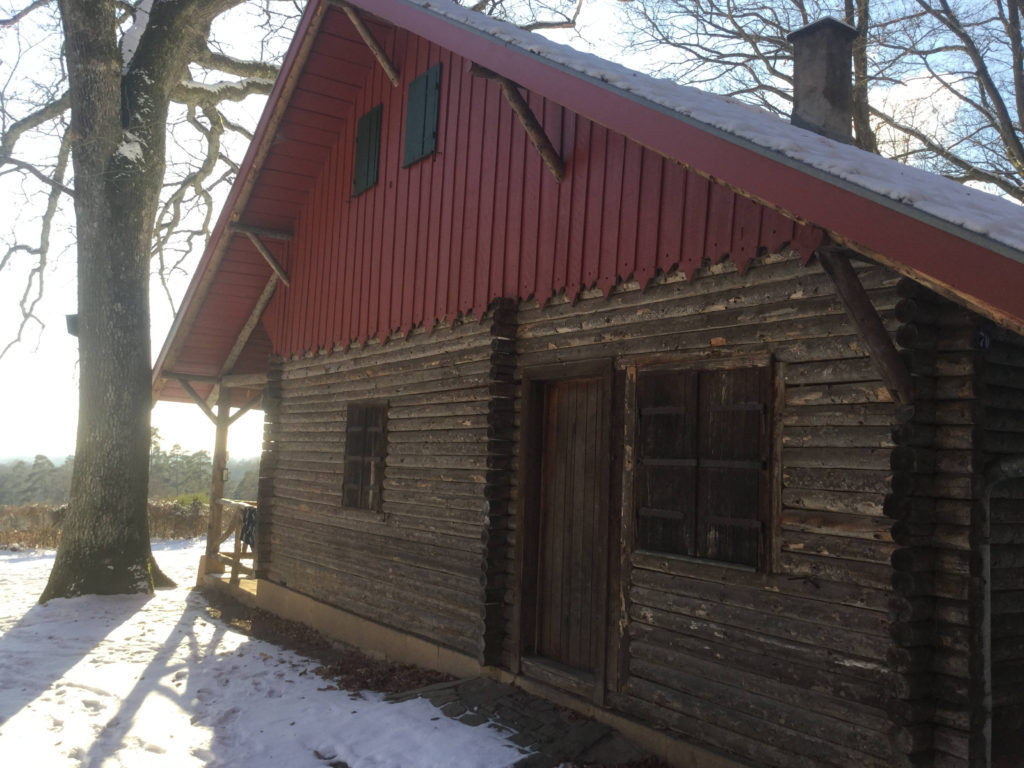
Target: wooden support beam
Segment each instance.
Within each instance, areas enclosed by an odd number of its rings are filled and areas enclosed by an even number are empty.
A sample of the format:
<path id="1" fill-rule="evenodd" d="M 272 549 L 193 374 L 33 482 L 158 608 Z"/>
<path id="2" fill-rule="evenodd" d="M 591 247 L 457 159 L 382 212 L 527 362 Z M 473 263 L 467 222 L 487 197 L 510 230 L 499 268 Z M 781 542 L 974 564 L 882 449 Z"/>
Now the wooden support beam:
<path id="1" fill-rule="evenodd" d="M 546 134 L 542 126 L 519 89 L 518 85 L 509 79 L 492 71 L 474 63 L 470 68 L 471 75 L 497 81 L 505 98 L 527 133 L 531 141 L 540 154 L 546 166 L 558 182 L 563 181 L 565 174 L 565 164 Z"/>
<path id="2" fill-rule="evenodd" d="M 399 72 L 359 15 L 355 8 L 345 2 L 338 0 L 330 0 L 330 4 L 341 8 L 348 17 L 365 44 L 369 48 L 391 82 L 393 86 L 399 86 Z"/>
<path id="3" fill-rule="evenodd" d="M 262 398 L 262 393 L 259 393 L 251 398 L 245 405 L 241 407 L 230 417 L 229 424 L 232 424 L 251 409 L 261 402 Z"/>
<path id="4" fill-rule="evenodd" d="M 181 376 L 174 376 L 182 387 L 189 395 L 194 402 L 200 407 L 210 420 L 216 423 L 217 419 L 215 415 L 211 409 L 190 384 L 189 380 Z"/>
<path id="5" fill-rule="evenodd" d="M 256 227 L 237 224 L 233 224 L 231 228 L 233 232 L 244 234 L 253 234 L 259 237 L 263 238 L 276 240 L 289 241 L 293 239 L 293 233 L 284 231 L 261 227 Z"/>
<path id="6" fill-rule="evenodd" d="M 241 233 L 247 235 L 263 258 L 265 259 L 278 278 L 286 287 L 290 287 L 290 280 L 286 272 L 271 252 L 267 248 L 258 235 L 250 231 L 244 231 Z"/>
<path id="7" fill-rule="evenodd" d="M 911 405 L 913 401 L 913 387 L 910 374 L 852 265 L 845 249 L 823 247 L 815 251 L 819 261 L 835 286 L 846 312 L 868 347 L 872 359 L 877 367 L 887 387 L 902 405 Z"/>
<path id="8" fill-rule="evenodd" d="M 242 374 L 232 374 L 220 376 L 167 371 L 164 376 L 178 380 L 184 379 L 190 382 L 222 384 L 230 388 L 249 389 L 256 389 L 261 388 L 266 384 L 267 378 L 266 373 Z"/>
<path id="9" fill-rule="evenodd" d="M 230 421 L 230 404 L 231 390 L 223 388 L 217 403 L 215 444 L 214 449 L 210 496 L 210 513 L 207 538 L 206 559 L 208 568 L 216 567 L 219 563 L 219 546 L 222 529 L 223 506 L 220 500 L 223 498 L 226 479 L 227 461 L 227 440 Z"/>
<path id="10" fill-rule="evenodd" d="M 279 277 L 275 274 L 271 276 L 253 307 L 236 340 L 221 366 L 221 375 L 212 390 L 207 402 L 211 404 L 217 401 L 219 394 L 219 389 L 222 384 L 226 386 L 238 387 L 242 385 L 234 381 L 227 383 L 226 378 L 243 352 L 246 344 L 257 326 L 276 289 Z M 260 386 L 265 382 L 265 373 Z"/>

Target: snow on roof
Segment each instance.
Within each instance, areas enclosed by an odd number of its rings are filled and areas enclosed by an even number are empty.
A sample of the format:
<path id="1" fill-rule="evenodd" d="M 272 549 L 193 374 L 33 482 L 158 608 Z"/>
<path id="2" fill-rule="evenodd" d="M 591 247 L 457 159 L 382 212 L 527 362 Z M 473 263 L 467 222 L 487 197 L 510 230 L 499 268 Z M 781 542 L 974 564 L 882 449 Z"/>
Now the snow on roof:
<path id="1" fill-rule="evenodd" d="M 924 215 L 992 240 L 1012 250 L 1007 256 L 1024 262 L 1024 208 L 1011 201 L 801 129 L 767 111 L 721 95 L 712 94 L 665 79 L 659 79 L 553 41 L 445 0 L 401 0 L 543 59 L 573 73 L 666 111 L 693 125 L 766 154 L 789 165 L 808 167 L 862 193 L 893 201 Z"/>

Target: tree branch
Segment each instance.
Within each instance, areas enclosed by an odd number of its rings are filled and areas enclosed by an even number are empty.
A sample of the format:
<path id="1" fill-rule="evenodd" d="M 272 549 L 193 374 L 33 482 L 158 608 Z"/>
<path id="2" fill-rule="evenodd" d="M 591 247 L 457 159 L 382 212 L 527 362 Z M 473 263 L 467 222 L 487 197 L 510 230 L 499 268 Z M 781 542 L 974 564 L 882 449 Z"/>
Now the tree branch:
<path id="1" fill-rule="evenodd" d="M 47 176 L 34 165 L 8 156 L 6 163 L 18 169 L 29 173 L 39 181 L 57 191 L 65 194 L 72 198 L 75 196 L 74 190 L 58 182 L 53 178 Z"/>
<path id="2" fill-rule="evenodd" d="M 54 218 L 58 209 L 62 183 L 67 171 L 72 143 L 69 130 L 63 135 L 53 178 L 54 182 L 47 199 L 47 205 L 41 220 L 40 238 L 38 247 L 17 244 L 11 247 L 0 261 L 0 270 L 9 263 L 10 258 L 17 252 L 25 252 L 37 256 L 37 263 L 30 271 L 25 288 L 19 301 L 19 306 L 22 317 L 15 337 L 8 342 L 0 353 L 1 360 L 11 348 L 22 340 L 25 330 L 30 322 L 36 322 L 42 329 L 46 326 L 35 313 L 36 307 L 43 297 L 45 286 L 45 272 L 48 262 L 50 246 L 50 236 Z"/>
<path id="3" fill-rule="evenodd" d="M 279 69 L 276 65 L 266 62 L 241 60 L 212 50 L 207 43 L 197 54 L 194 58 L 195 63 L 209 69 L 244 78 L 258 78 L 272 80 L 276 78 Z"/>
<path id="4" fill-rule="evenodd" d="M 0 28 L 10 27 L 15 25 L 24 18 L 37 9 L 50 4 L 52 0 L 36 0 L 28 6 L 14 13 L 11 17 L 4 19 L 0 19 Z"/>
<path id="5" fill-rule="evenodd" d="M 66 91 L 56 99 L 46 104 L 27 116 L 15 122 L 5 131 L 0 139 L 0 165 L 6 162 L 11 155 L 18 140 L 25 133 L 61 116 L 70 108 L 70 97 Z"/>
<path id="6" fill-rule="evenodd" d="M 179 83 L 172 93 L 172 99 L 176 102 L 188 105 L 213 104 L 228 101 L 238 102 L 251 95 L 268 95 L 273 87 L 274 79 L 250 78 L 239 81 L 226 81 L 211 85 L 190 81 Z"/>

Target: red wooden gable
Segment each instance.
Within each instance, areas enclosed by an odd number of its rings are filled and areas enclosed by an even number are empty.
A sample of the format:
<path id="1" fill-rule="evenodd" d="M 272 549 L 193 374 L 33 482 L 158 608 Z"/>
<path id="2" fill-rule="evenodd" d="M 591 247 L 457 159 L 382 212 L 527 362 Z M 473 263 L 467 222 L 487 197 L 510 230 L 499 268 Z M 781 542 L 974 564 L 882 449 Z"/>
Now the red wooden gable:
<path id="1" fill-rule="evenodd" d="M 657 272 L 680 268 L 689 276 L 702 262 L 730 256 L 742 270 L 761 248 L 775 250 L 790 241 L 808 256 L 825 232 L 907 273 L 963 296 L 971 305 L 1016 327 L 1024 325 L 1024 265 L 971 237 L 928 222 L 817 172 L 796 167 L 625 94 L 403 0 L 358 0 L 354 4 L 378 15 L 366 23 L 401 74 L 394 88 L 340 7 L 315 0 L 310 4 L 240 174 L 153 373 L 155 391 L 162 399 L 188 399 L 168 374 L 248 373 L 264 369 L 268 351 L 287 357 L 361 342 L 468 314 L 479 317 L 496 297 L 545 300 L 595 285 L 605 291 L 630 276 L 644 284 Z M 437 152 L 407 169 L 401 165 L 408 83 L 437 62 L 442 68 Z M 473 62 L 516 80 L 568 169 L 561 184 L 548 172 L 494 81 L 469 74 Z M 231 231 L 232 223 L 292 233 L 290 242 L 265 240 L 290 276 L 291 286 L 280 285 L 245 348 L 227 371 L 225 362 L 272 272 L 246 236 Z M 351 197 L 356 120 L 377 103 L 384 104 L 379 183 L 357 198 Z"/>

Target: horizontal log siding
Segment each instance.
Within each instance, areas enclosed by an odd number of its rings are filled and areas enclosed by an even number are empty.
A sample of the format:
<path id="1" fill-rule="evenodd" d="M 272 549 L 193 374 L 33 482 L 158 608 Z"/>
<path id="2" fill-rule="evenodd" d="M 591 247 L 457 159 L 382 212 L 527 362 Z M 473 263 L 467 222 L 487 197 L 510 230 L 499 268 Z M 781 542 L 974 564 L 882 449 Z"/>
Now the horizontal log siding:
<path id="1" fill-rule="evenodd" d="M 689 275 L 706 259 L 717 260 L 726 252 L 742 269 L 762 245 L 772 251 L 792 242 L 808 257 L 823 235 L 818 229 L 797 223 L 556 104 L 527 91 L 523 95 L 568 168 L 562 183 L 555 180 L 502 95 L 498 81 L 471 76 L 469 61 L 398 28 L 380 40 L 402 76 L 396 88 L 376 66 L 368 74 L 304 204 L 285 260 L 292 286 L 275 294 L 264 317 L 277 354 L 286 357 L 391 335 L 468 314 L 479 318 L 497 297 L 545 300 L 562 293 L 572 297 L 595 285 L 604 293 L 631 277 L 643 285 L 658 272 L 678 267 Z M 409 167 L 402 167 L 407 94 L 410 81 L 437 63 L 442 65 L 437 152 Z M 351 197 L 357 119 L 378 104 L 383 104 L 379 182 L 357 197 Z"/>
<path id="2" fill-rule="evenodd" d="M 383 345 L 373 341 L 362 349 L 279 363 L 274 383 L 278 393 L 266 452 L 273 462 L 273 477 L 261 486 L 267 544 L 261 566 L 266 578 L 324 602 L 482 660 L 484 636 L 488 501 L 490 463 L 491 425 L 496 419 L 492 398 L 496 373 L 501 375 L 510 342 L 494 335 L 495 324 L 488 319 L 397 339 Z M 347 404 L 363 400 L 388 400 L 387 443 L 381 513 L 341 508 Z"/>
<path id="3" fill-rule="evenodd" d="M 889 453 L 896 409 L 824 273 L 815 265 L 805 268 L 791 254 L 758 258 L 743 275 L 729 262 L 702 269 L 691 284 L 675 274 L 641 292 L 635 284 L 620 286 L 608 299 L 589 293 L 578 302 L 552 301 L 546 309 L 526 304 L 519 314 L 520 367 L 647 353 L 730 355 L 767 352 L 785 366 L 785 388 L 778 420 L 782 445 L 781 498 L 775 573 L 769 574 L 634 551 L 626 578 L 627 617 L 620 690 L 610 692 L 608 702 L 622 711 L 667 728 L 678 735 L 758 766 L 889 766 L 886 706 L 890 675 L 888 671 L 891 525 L 881 511 L 890 480 Z M 885 269 L 861 268 L 859 274 L 887 326 L 894 328 L 895 276 Z"/>
<path id="4" fill-rule="evenodd" d="M 977 440 L 981 416 L 976 377 L 979 359 L 975 345 L 980 319 L 906 278 L 898 286 L 897 316 L 903 323 L 896 334 L 915 379 L 914 409 L 895 432 L 893 492 L 886 502 L 886 511 L 895 521 L 893 632 L 896 683 L 891 709 L 894 714 L 893 740 L 895 765 L 967 766 L 971 750 L 972 711 L 981 712 L 971 681 L 982 655 L 972 635 L 978 628 L 983 598 L 971 576 L 972 525 L 982 518 L 980 472 L 983 464 Z"/>
<path id="5" fill-rule="evenodd" d="M 991 502 L 992 671 L 993 685 L 993 752 L 998 764 L 1012 764 L 1012 760 L 1021 758 L 1024 729 L 1024 481 L 1010 481 L 996 487 Z M 995 329 L 989 329 L 989 348 L 985 351 L 981 380 L 984 387 L 984 444 L 986 461 L 1024 454 L 1024 338 Z"/>

